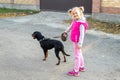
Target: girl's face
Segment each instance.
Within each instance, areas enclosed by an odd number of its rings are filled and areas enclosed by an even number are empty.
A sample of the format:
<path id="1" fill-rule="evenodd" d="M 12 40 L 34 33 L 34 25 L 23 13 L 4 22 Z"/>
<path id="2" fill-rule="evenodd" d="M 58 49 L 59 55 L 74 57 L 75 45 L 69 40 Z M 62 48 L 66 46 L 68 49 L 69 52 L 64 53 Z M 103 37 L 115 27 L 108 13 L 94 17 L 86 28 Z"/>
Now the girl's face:
<path id="1" fill-rule="evenodd" d="M 75 11 L 73 12 L 71 12 L 71 14 L 72 18 L 78 20 L 79 18 L 79 14 Z"/>
<path id="2" fill-rule="evenodd" d="M 72 17 L 72 18 L 77 20 L 81 19 L 82 15 L 82 10 L 81 12 L 79 8 L 73 8 L 70 14 Z"/>

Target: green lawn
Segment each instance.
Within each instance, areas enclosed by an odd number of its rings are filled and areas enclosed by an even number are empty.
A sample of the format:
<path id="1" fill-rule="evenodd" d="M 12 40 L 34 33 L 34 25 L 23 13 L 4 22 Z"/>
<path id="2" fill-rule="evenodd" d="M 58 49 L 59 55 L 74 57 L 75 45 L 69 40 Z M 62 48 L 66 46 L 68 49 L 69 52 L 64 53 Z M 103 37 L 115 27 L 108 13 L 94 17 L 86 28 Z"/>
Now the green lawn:
<path id="1" fill-rule="evenodd" d="M 32 14 L 39 13 L 41 11 L 31 10 L 24 10 L 14 9 L 4 8 L 0 8 L 0 13 L 19 13 Z"/>

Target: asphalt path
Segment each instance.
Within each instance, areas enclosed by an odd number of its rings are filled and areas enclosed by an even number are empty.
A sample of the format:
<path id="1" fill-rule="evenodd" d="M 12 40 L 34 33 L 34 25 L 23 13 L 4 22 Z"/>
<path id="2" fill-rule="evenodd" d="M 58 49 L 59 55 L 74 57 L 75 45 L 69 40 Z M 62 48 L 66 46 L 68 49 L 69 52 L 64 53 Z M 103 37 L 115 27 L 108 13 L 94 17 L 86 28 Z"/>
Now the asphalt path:
<path id="1" fill-rule="evenodd" d="M 57 61 L 57 59 L 55 56 L 54 49 L 50 50 L 49 49 L 49 54 L 47 60 L 43 62 L 42 60 L 44 55 L 42 50 L 37 40 L 32 39 L 31 34 L 35 31 L 39 31 L 46 37 L 53 39 L 54 36 L 59 36 L 68 26 L 69 25 L 63 23 L 63 20 L 66 20 L 70 18 L 67 14 L 67 13 L 54 12 L 50 12 L 44 11 L 45 12 L 41 12 L 38 14 L 21 17 L 9 18 L 0 19 L 0 80 L 120 80 L 120 35 L 115 35 L 103 33 L 98 31 L 88 30 L 85 39 L 82 50 L 83 50 L 83 54 L 85 61 L 85 65 L 88 71 L 84 72 L 80 72 L 80 76 L 78 77 L 72 77 L 67 75 L 67 72 L 73 69 L 74 63 L 73 49 L 73 45 L 69 39 L 65 42 L 63 42 L 65 49 L 66 53 L 70 54 L 71 56 L 69 57 L 65 57 L 67 58 L 67 62 L 66 63 L 62 62 L 63 61 L 63 57 L 60 53 L 61 58 L 61 64 L 58 66 L 55 65 Z M 56 38 L 56 39 L 61 41 L 60 38 Z"/>

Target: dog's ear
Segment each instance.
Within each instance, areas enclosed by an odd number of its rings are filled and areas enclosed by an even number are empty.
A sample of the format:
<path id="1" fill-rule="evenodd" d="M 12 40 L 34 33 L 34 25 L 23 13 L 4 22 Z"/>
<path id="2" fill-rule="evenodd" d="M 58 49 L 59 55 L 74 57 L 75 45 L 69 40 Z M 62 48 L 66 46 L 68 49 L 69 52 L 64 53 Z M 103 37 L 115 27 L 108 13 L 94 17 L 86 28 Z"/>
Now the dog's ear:
<path id="1" fill-rule="evenodd" d="M 36 32 L 34 32 L 33 35 L 35 36 L 39 33 Z"/>
<path id="2" fill-rule="evenodd" d="M 36 30 L 33 34 L 36 36 L 38 34 L 40 34 L 41 36 L 41 32 L 37 31 Z"/>

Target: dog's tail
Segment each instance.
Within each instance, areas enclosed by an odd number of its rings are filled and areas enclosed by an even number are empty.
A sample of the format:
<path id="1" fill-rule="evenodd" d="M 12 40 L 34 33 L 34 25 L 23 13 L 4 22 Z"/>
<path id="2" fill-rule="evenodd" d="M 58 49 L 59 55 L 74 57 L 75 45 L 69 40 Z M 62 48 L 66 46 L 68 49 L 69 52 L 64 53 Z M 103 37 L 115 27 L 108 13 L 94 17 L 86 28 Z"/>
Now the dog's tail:
<path id="1" fill-rule="evenodd" d="M 69 54 L 65 54 L 67 53 L 63 50 L 65 49 L 62 49 L 62 53 L 67 56 L 71 56 Z"/>

